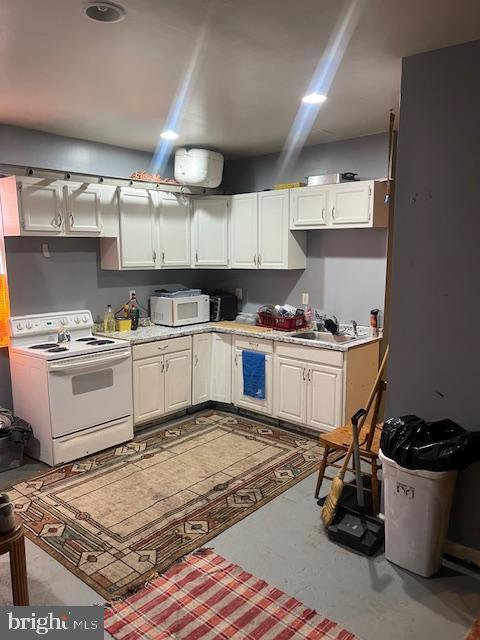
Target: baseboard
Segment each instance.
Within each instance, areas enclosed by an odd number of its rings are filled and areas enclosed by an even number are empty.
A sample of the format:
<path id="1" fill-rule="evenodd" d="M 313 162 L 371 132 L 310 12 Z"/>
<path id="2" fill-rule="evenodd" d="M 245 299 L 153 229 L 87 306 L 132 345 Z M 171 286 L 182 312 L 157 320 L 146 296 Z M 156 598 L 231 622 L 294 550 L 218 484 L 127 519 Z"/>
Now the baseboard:
<path id="1" fill-rule="evenodd" d="M 444 553 L 448 554 L 462 561 L 470 563 L 480 568 L 480 549 L 477 549 L 470 547 L 448 540 L 445 542 Z"/>

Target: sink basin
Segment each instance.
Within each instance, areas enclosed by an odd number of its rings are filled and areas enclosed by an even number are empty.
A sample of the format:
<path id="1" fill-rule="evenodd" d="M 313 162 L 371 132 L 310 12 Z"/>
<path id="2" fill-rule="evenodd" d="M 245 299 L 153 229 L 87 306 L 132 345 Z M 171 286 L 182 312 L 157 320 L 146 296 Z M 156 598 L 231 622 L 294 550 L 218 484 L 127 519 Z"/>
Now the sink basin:
<path id="1" fill-rule="evenodd" d="M 291 334 L 290 333 L 290 337 L 297 338 L 314 341 L 330 343 L 343 343 L 352 341 L 358 339 L 358 336 L 346 335 L 333 335 L 329 333 L 324 332 L 310 331 L 301 331 Z"/>

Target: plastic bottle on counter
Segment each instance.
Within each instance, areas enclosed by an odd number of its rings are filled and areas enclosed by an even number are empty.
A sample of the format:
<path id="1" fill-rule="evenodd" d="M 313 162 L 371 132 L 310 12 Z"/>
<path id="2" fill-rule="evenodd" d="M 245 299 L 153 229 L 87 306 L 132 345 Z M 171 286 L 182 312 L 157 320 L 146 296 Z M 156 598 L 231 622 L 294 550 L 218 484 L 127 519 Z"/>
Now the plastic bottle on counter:
<path id="1" fill-rule="evenodd" d="M 107 310 L 104 316 L 104 331 L 107 332 L 114 332 L 115 330 L 115 316 L 111 305 L 109 303 L 107 306 Z"/>
<path id="2" fill-rule="evenodd" d="M 140 313 L 139 306 L 134 293 L 129 302 L 129 313 L 131 321 L 131 330 L 137 330 L 139 325 Z"/>
<path id="3" fill-rule="evenodd" d="M 375 337 L 378 336 L 379 330 L 379 313 L 380 313 L 379 309 L 374 309 L 370 311 L 370 330 L 371 336 Z"/>

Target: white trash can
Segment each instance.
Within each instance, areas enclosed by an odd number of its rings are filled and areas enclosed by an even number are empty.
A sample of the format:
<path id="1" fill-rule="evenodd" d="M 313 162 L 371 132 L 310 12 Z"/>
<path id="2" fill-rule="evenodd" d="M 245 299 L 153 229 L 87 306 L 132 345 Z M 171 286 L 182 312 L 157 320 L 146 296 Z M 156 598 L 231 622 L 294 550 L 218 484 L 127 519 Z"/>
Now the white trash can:
<path id="1" fill-rule="evenodd" d="M 383 482 L 385 526 L 385 555 L 388 560 L 419 575 L 426 577 L 432 576 L 441 566 L 443 549 L 449 522 L 449 518 L 457 471 L 436 472 L 406 469 L 379 451 L 379 455 L 383 466 Z"/>

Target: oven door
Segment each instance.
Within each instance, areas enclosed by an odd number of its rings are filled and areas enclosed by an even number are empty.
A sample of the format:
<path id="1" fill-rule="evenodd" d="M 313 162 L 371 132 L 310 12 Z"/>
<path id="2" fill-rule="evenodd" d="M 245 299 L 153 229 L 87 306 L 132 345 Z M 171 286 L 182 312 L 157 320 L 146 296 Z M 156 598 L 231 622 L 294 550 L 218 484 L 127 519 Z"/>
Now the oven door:
<path id="1" fill-rule="evenodd" d="M 52 362 L 48 365 L 48 380 L 52 434 L 54 438 L 74 433 L 124 417 L 132 414 L 132 376 L 130 347 L 89 356 L 80 356 Z"/>

